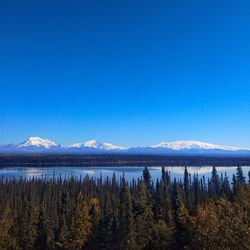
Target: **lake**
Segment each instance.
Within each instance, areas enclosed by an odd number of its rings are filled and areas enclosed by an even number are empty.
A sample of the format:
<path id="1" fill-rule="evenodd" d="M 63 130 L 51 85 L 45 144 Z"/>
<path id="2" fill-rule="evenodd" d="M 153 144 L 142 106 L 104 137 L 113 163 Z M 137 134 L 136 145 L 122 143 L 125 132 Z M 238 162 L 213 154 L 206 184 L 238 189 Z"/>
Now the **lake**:
<path id="1" fill-rule="evenodd" d="M 114 173 L 118 179 L 124 174 L 126 179 L 130 182 L 133 178 L 136 179 L 142 177 L 143 167 L 49 167 L 45 168 L 41 167 L 11 167 L 6 168 L 0 168 L 0 177 L 3 177 L 4 179 L 19 178 L 25 178 L 29 179 L 34 177 L 35 178 L 56 178 L 60 177 L 64 179 L 69 178 L 73 176 L 77 178 L 83 178 L 88 175 L 89 177 L 98 178 L 101 176 L 104 178 L 108 177 L 112 177 Z M 207 180 L 211 175 L 212 169 L 211 165 L 206 167 L 188 167 L 188 172 L 192 175 L 196 173 L 201 177 L 204 176 Z M 171 179 L 176 178 L 178 179 L 183 178 L 184 167 L 165 167 L 166 171 L 170 171 Z M 231 181 L 233 173 L 236 173 L 236 167 L 216 167 L 217 171 L 219 175 L 226 172 L 228 176 L 230 181 Z M 153 181 L 161 178 L 161 167 L 148 167 L 152 177 Z M 250 166 L 245 166 L 247 167 L 242 167 L 246 179 L 248 179 L 248 173 L 250 170 Z"/>

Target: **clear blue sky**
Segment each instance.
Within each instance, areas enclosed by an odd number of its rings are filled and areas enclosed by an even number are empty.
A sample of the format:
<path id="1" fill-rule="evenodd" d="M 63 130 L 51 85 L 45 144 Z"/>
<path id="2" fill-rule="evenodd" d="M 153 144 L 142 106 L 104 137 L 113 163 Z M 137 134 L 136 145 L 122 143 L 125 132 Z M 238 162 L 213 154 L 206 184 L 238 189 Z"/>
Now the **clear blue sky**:
<path id="1" fill-rule="evenodd" d="M 174 0 L 150 1 L 142 0 L 106 1 L 100 0 L 69 1 L 59 0 L 24 1 L 1 0 L 0 5 L 0 143 L 20 142 L 30 136 L 38 136 L 52 139 L 66 144 L 93 138 L 127 146 L 155 144 L 163 140 L 191 139 L 238 146 L 250 146 L 250 2 L 240 0 L 182 1 Z"/>

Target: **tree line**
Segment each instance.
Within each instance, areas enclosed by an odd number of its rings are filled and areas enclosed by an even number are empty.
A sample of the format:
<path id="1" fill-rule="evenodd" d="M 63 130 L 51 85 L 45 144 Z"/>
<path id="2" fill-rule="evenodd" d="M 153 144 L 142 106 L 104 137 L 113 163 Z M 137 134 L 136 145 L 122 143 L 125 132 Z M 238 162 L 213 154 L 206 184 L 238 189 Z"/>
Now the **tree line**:
<path id="1" fill-rule="evenodd" d="M 186 167 L 183 179 L 170 179 L 170 173 L 162 167 L 162 177 L 154 183 L 146 166 L 141 179 L 135 179 L 130 182 L 126 181 L 125 175 L 117 179 L 115 175 L 111 178 L 102 178 L 94 179 L 87 176 L 81 179 L 72 178 L 68 179 L 55 178 L 49 179 L 0 179 L 0 249 L 16 249 L 35 250 L 58 249 L 64 250 L 101 249 L 120 250 L 161 249 L 250 249 L 250 171 L 247 178 L 243 173 L 242 169 L 239 165 L 231 183 L 226 173 L 219 176 L 214 166 L 211 176 L 208 180 L 195 174 L 191 176 Z"/>
<path id="2" fill-rule="evenodd" d="M 158 155 L 126 154 L 113 154 L 104 154 L 80 155 L 82 154 L 74 155 L 48 154 L 0 154 L 0 167 L 30 166 L 34 167 L 65 166 L 117 166 L 115 167 L 124 166 L 193 166 L 250 166 L 250 157 L 238 155 L 239 156 L 221 155 L 216 156 L 208 155 Z"/>

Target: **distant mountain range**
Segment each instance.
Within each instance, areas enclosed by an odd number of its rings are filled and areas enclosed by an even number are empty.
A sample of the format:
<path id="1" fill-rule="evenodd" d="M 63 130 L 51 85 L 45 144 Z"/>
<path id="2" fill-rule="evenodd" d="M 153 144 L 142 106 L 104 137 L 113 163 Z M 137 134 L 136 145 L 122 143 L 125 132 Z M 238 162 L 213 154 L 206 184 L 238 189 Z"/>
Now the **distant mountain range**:
<path id="1" fill-rule="evenodd" d="M 95 140 L 90 140 L 82 143 L 78 143 L 71 145 L 65 146 L 67 145 L 58 144 L 48 139 L 44 139 L 37 137 L 31 137 L 22 143 L 16 144 L 0 145 L 0 153 L 27 153 L 68 154 L 119 154 L 165 154 L 202 155 L 250 155 L 250 149 L 246 148 L 224 146 L 197 141 L 182 141 L 166 142 L 162 142 L 156 145 L 149 146 L 143 147 L 131 147 L 129 148 L 121 146 L 114 145 L 110 143 L 106 143 L 98 142 Z"/>

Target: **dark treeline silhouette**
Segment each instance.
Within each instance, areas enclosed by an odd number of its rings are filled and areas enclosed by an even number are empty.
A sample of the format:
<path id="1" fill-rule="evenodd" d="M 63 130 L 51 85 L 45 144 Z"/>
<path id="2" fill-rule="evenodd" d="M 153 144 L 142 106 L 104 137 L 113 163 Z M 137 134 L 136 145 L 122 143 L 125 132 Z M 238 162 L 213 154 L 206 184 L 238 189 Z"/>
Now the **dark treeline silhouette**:
<path id="1" fill-rule="evenodd" d="M 55 249 L 70 249 L 74 250 L 87 249 L 136 249 L 245 249 L 249 249 L 250 243 L 249 231 L 250 225 L 250 180 L 245 177 L 239 166 L 231 184 L 226 174 L 218 175 L 214 166 L 211 177 L 208 181 L 195 175 L 191 176 L 186 167 L 183 180 L 170 179 L 170 173 L 162 169 L 162 178 L 153 183 L 150 173 L 145 166 L 142 178 L 127 183 L 125 176 L 120 178 L 94 179 L 87 177 L 80 179 L 71 178 L 66 180 L 60 179 L 22 179 L 0 180 L 0 249 L 34 249 L 38 250 Z"/>
<path id="2" fill-rule="evenodd" d="M 28 154 L 0 154 L 0 167 L 19 166 L 40 166 L 44 167 L 49 166 L 115 166 L 123 166 L 171 166 L 239 166 L 237 165 L 246 166 L 250 166 L 250 156 L 215 156 L 193 155 L 132 155 L 124 154 L 90 155 L 72 155 L 32 154 L 34 155 Z"/>

